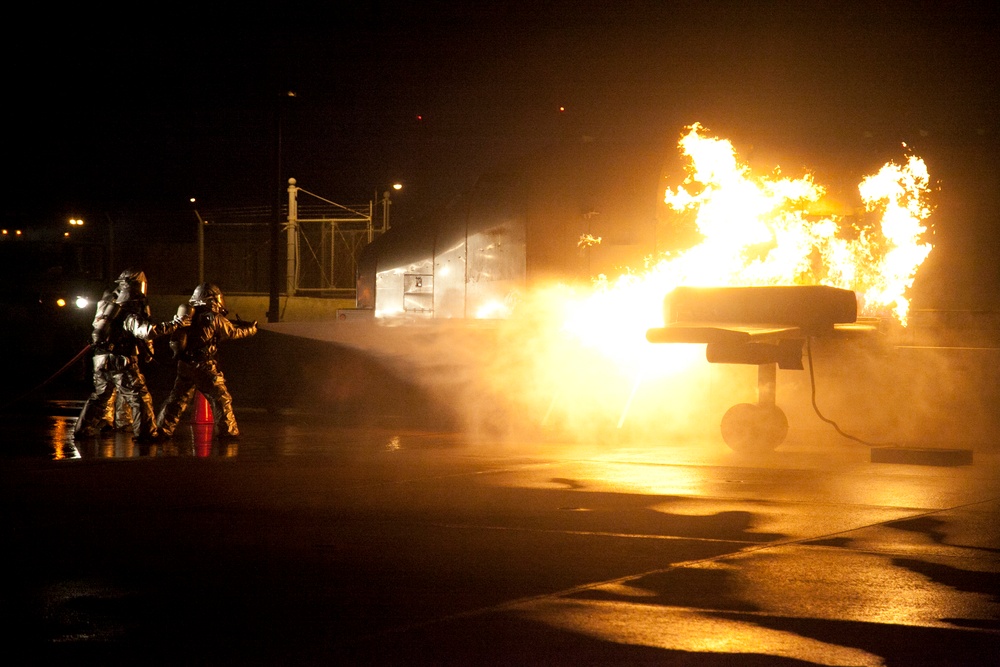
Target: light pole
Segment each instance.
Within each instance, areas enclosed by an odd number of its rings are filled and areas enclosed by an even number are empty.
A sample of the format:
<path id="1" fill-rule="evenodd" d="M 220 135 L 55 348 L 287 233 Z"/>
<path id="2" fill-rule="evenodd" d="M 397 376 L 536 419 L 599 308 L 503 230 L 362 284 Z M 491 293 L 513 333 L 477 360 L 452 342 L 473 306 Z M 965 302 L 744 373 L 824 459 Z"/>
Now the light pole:
<path id="1" fill-rule="evenodd" d="M 204 227 L 207 223 L 201 216 L 197 209 L 193 209 L 195 215 L 198 221 L 197 234 L 198 262 L 198 284 L 204 283 Z M 195 198 L 191 198 L 190 201 L 193 205 L 196 202 Z"/>
<path id="2" fill-rule="evenodd" d="M 392 202 L 390 197 L 391 193 L 390 189 L 385 189 L 382 194 L 381 202 L 382 214 L 381 232 L 386 232 L 390 227 L 390 207 Z M 400 191 L 402 190 L 403 186 L 400 182 L 395 182 L 390 186 L 391 190 Z M 378 195 L 377 190 L 376 192 L 376 198 Z"/>
<path id="3" fill-rule="evenodd" d="M 115 279 L 114 268 L 114 222 L 109 213 L 106 215 L 108 221 L 107 242 L 107 253 L 105 265 L 102 271 L 106 270 L 109 281 Z M 83 228 L 86 222 L 81 218 L 70 218 L 67 223 L 73 228 Z M 69 238 L 71 234 L 69 231 L 63 233 L 64 238 Z"/>
<path id="4" fill-rule="evenodd" d="M 296 178 L 289 178 L 287 190 L 288 195 L 287 212 L 286 255 L 286 291 L 289 297 L 294 295 L 299 283 L 298 240 L 297 194 L 298 190 Z"/>
<path id="5" fill-rule="evenodd" d="M 279 302 L 280 282 L 280 260 L 279 247 L 281 222 L 280 215 L 282 200 L 281 192 L 276 186 L 273 192 L 271 219 L 269 230 L 270 256 L 269 261 L 269 305 L 267 313 L 267 322 L 280 322 Z M 296 92 L 285 89 L 275 100 L 274 116 L 273 157 L 276 170 L 274 184 L 282 183 L 282 138 L 286 99 L 296 98 Z M 287 282 L 287 267 L 286 269 L 286 284 Z"/>
<path id="6" fill-rule="evenodd" d="M 74 228 L 83 226 L 85 222 L 81 219 L 75 218 L 71 218 L 68 222 L 70 226 Z M 69 238 L 71 234 L 71 231 L 67 231 L 63 233 L 64 238 Z"/>

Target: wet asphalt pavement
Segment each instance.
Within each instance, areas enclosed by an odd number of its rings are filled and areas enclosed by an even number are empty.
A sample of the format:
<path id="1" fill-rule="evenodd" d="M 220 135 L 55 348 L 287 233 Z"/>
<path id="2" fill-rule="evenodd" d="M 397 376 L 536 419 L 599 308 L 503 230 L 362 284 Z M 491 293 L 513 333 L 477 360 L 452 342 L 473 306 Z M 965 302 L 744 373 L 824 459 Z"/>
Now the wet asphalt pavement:
<path id="1" fill-rule="evenodd" d="M 505 442 L 448 431 L 381 425 L 345 427 L 322 415 L 237 410 L 245 437 L 235 445 L 221 446 L 188 425 L 168 444 L 139 448 L 122 434 L 86 443 L 72 442 L 72 409 L 7 418 L 0 432 L 0 511 L 5 569 L 0 595 L 6 664 L 17 665 L 582 665 L 1000 665 L 1000 448 L 976 450 L 973 465 L 937 466 L 871 463 L 869 449 L 817 431 L 793 432 L 775 454 L 746 460 L 711 438 L 691 443 L 598 442 L 570 444 L 549 433 Z"/>

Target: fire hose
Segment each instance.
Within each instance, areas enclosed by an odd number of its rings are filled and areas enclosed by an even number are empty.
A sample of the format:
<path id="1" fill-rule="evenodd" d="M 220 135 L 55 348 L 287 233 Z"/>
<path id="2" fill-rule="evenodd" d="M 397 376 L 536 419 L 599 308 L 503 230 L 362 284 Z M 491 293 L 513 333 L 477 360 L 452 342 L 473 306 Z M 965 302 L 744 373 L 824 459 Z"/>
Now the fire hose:
<path id="1" fill-rule="evenodd" d="M 93 349 L 93 344 L 89 343 L 61 368 L 44 381 L 35 387 L 0 407 L 0 411 L 3 411 L 20 401 L 40 390 L 50 383 L 75 364 L 89 352 Z"/>
<path id="2" fill-rule="evenodd" d="M 35 387 L 5 404 L 0 406 L 0 412 L 4 411 L 13 405 L 40 390 L 53 381 L 63 373 L 70 368 L 94 348 L 93 343 L 89 343 L 83 348 L 71 359 L 62 367 L 47 379 Z M 233 320 L 239 325 L 251 325 L 256 326 L 256 321 L 250 322 L 240 319 L 238 313 Z"/>

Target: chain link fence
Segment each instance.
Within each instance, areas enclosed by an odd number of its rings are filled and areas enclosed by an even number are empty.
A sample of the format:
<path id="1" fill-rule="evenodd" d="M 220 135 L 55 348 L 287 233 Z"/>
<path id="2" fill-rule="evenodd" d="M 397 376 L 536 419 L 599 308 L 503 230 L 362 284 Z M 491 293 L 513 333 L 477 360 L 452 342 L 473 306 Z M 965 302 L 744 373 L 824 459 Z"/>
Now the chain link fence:
<path id="1" fill-rule="evenodd" d="M 278 224 L 276 269 L 280 294 L 353 299 L 356 291 L 358 261 L 364 248 L 383 231 L 372 223 L 374 204 L 370 202 L 356 206 L 314 204 L 298 206 L 294 235 L 290 238 L 287 208 L 275 215 L 267 206 L 146 213 L 121 213 L 109 218 L 109 234 L 91 243 L 93 252 L 107 258 L 109 282 L 125 267 L 138 267 L 145 271 L 151 282 L 151 288 L 159 292 L 187 293 L 202 279 L 219 284 L 226 293 L 255 295 L 268 294 L 271 288 L 272 224 Z"/>

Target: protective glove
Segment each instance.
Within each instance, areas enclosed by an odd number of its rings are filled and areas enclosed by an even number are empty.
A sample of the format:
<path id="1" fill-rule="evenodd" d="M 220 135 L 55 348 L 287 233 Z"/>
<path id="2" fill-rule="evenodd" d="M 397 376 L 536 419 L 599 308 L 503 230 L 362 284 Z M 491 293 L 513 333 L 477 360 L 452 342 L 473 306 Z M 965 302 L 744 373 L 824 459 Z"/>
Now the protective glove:
<path id="1" fill-rule="evenodd" d="M 191 324 L 193 309 L 187 304 L 181 304 L 178 308 L 177 312 L 173 318 L 172 322 L 178 326 L 187 326 Z"/>

